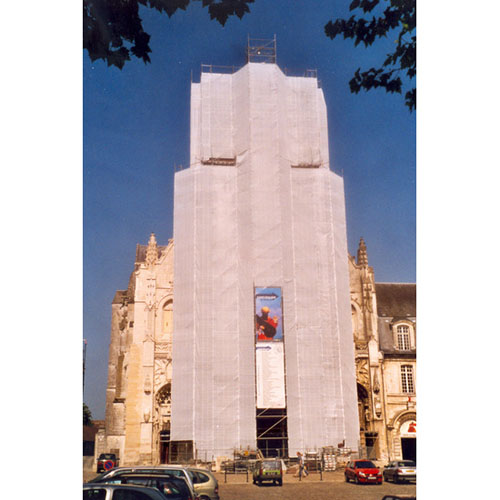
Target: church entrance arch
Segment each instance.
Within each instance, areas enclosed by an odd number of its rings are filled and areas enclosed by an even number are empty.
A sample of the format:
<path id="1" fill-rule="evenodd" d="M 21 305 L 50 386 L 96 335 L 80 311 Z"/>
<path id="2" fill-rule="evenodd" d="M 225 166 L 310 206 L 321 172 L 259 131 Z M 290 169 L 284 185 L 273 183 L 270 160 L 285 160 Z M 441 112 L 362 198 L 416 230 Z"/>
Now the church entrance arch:
<path id="1" fill-rule="evenodd" d="M 360 429 L 363 432 L 369 430 L 369 425 L 371 420 L 371 416 L 369 400 L 368 391 L 363 385 L 358 382 L 357 386 L 358 406 Z"/>
<path id="2" fill-rule="evenodd" d="M 159 460 L 160 464 L 164 464 L 169 463 L 170 455 L 170 430 L 171 408 L 171 382 L 163 385 L 156 395 L 155 402 L 155 407 L 157 418 L 158 446 Z"/>
<path id="3" fill-rule="evenodd" d="M 398 418 L 396 429 L 398 431 L 395 437 L 395 450 L 401 459 L 416 461 L 417 429 L 416 414 L 415 412 L 406 412 Z"/>
<path id="4" fill-rule="evenodd" d="M 402 459 L 416 461 L 416 419 L 411 419 L 406 421 L 401 425 L 400 432 Z"/>
<path id="5" fill-rule="evenodd" d="M 378 443 L 378 433 L 372 429 L 372 413 L 370 407 L 369 393 L 366 387 L 358 382 L 357 384 L 358 406 L 360 429 L 360 437 L 361 455 L 370 459 L 377 459 Z"/>

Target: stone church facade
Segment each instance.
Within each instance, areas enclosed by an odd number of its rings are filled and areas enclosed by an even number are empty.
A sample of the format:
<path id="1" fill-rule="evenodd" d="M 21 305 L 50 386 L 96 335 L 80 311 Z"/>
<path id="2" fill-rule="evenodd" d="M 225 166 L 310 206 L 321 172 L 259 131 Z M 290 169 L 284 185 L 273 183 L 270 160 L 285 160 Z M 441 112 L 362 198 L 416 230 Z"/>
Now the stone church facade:
<path id="1" fill-rule="evenodd" d="M 96 456 L 103 452 L 114 452 L 119 456 L 121 465 L 167 463 L 179 456 L 179 450 L 173 449 L 170 442 L 172 374 L 172 337 L 176 334 L 173 322 L 174 293 L 173 274 L 174 241 L 170 240 L 166 246 L 159 246 L 153 233 L 147 245 L 137 245 L 135 264 L 127 289 L 117 291 L 113 300 L 106 400 L 105 428 L 99 432 L 96 441 Z M 416 284 L 376 283 L 373 268 L 369 266 L 366 245 L 361 238 L 356 258 L 348 255 L 351 298 L 351 307 L 356 370 L 360 429 L 359 440 L 359 455 L 375 459 L 383 463 L 390 459 L 415 458 L 416 442 Z"/>
<path id="2" fill-rule="evenodd" d="M 173 306 L 173 241 L 164 246 L 158 246 L 153 233 L 147 245 L 137 245 L 135 265 L 126 290 L 117 291 L 113 300 L 106 400 L 105 432 L 98 436 L 96 455 L 104 451 L 115 452 L 120 458 L 121 464 L 158 463 L 169 460 L 161 443 L 167 441 L 170 428 L 170 418 L 172 362 Z"/>
<path id="3" fill-rule="evenodd" d="M 371 458 L 384 461 L 395 459 L 416 459 L 416 285 L 397 283 L 375 283 L 373 268 L 369 266 L 365 242 L 361 239 L 356 258 L 349 256 L 352 319 L 358 394 L 358 404 L 360 424 L 360 452 Z"/>

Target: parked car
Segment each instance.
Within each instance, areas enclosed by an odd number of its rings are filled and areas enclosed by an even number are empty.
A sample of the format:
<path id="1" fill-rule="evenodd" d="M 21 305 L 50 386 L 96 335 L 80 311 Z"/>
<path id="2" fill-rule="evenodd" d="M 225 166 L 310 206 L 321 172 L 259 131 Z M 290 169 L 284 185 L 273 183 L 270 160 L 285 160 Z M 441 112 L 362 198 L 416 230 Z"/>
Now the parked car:
<path id="1" fill-rule="evenodd" d="M 193 468 L 189 467 L 188 470 L 192 476 L 195 492 L 201 500 L 219 500 L 218 486 L 218 482 L 214 475 L 210 471 L 199 468 Z"/>
<path id="2" fill-rule="evenodd" d="M 142 466 L 118 467 L 107 472 L 101 474 L 92 480 L 92 483 L 104 483 L 109 482 L 109 480 L 125 474 L 150 475 L 162 475 L 178 477 L 184 478 L 189 487 L 193 500 L 197 497 L 195 491 L 192 477 L 187 468 L 181 466 L 169 465 L 162 465 L 160 466 Z"/>
<path id="3" fill-rule="evenodd" d="M 400 482 L 409 481 L 416 481 L 416 462 L 409 460 L 397 460 L 389 463 L 384 469 L 383 473 L 383 477 L 385 481 L 392 481 L 396 483 Z"/>
<path id="4" fill-rule="evenodd" d="M 165 500 L 164 495 L 157 490 L 153 488 L 132 485 L 110 484 L 94 484 L 90 483 L 83 485 L 83 500 Z"/>
<path id="5" fill-rule="evenodd" d="M 189 486 L 184 478 L 177 476 L 162 474 L 141 474 L 131 473 L 129 474 L 123 474 L 107 479 L 106 484 L 131 484 L 156 488 L 170 500 L 195 500 Z"/>
<path id="6" fill-rule="evenodd" d="M 382 473 L 378 467 L 370 460 L 355 460 L 348 463 L 344 473 L 346 482 L 352 480 L 359 484 L 360 483 L 369 483 L 382 484 Z"/>
<path id="7" fill-rule="evenodd" d="M 282 463 L 280 459 L 265 459 L 263 460 L 257 460 L 254 465 L 253 472 L 253 483 L 256 484 L 261 485 L 263 481 L 271 481 L 275 484 L 282 486 L 283 482 L 283 474 Z"/>
<path id="8" fill-rule="evenodd" d="M 382 500 L 416 500 L 416 496 L 412 495 L 397 495 L 391 494 L 393 495 L 385 495 Z"/>
<path id="9" fill-rule="evenodd" d="M 118 466 L 118 460 L 115 454 L 111 453 L 101 453 L 98 458 L 97 463 L 97 473 L 104 471 L 108 471 Z"/>

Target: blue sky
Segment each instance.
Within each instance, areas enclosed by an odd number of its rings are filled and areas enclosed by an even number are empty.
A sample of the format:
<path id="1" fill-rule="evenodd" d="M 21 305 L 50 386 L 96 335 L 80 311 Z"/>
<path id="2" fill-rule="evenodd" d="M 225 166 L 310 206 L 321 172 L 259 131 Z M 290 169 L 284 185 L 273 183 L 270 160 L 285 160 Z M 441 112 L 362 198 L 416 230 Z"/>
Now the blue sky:
<path id="1" fill-rule="evenodd" d="M 133 58 L 122 70 L 107 67 L 101 60 L 92 63 L 85 51 L 83 57 L 83 212 L 84 231 L 83 252 L 83 335 L 88 341 L 86 362 L 85 399 L 96 419 L 104 419 L 104 410 L 112 300 L 116 290 L 126 288 L 134 262 L 136 244 L 147 244 L 150 232 L 155 232 L 158 244 L 163 245 L 172 237 L 173 183 L 175 165 L 187 165 L 189 157 L 189 99 L 191 78 L 198 82 L 201 64 L 244 65 L 247 37 L 277 38 L 277 61 L 279 66 L 298 72 L 316 68 L 324 92 L 328 113 L 331 168 L 344 176 L 349 252 L 355 255 L 360 237 L 367 243 L 369 264 L 374 267 L 376 280 L 386 282 L 415 282 L 415 175 L 415 113 L 408 112 L 401 95 L 388 95 L 383 90 L 350 94 L 348 82 L 357 68 L 377 67 L 394 47 L 395 34 L 367 49 L 340 38 L 331 41 L 324 33 L 324 25 L 331 19 L 349 16 L 349 1 L 312 0 L 291 2 L 287 0 L 257 0 L 244 19 L 230 18 L 224 27 L 209 19 L 208 12 L 196 1 L 185 11 L 179 11 L 171 18 L 146 9 L 141 11 L 145 30 L 151 34 L 151 65 Z"/>

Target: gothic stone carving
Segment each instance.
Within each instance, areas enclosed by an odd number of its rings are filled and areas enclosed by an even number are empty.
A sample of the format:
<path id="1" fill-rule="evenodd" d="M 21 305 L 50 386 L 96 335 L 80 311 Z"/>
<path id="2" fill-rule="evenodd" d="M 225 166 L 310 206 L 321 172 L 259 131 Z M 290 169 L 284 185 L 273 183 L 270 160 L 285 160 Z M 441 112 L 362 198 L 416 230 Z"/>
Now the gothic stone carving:
<path id="1" fill-rule="evenodd" d="M 171 342 L 157 342 L 155 345 L 155 357 L 162 358 L 171 358 L 172 352 L 172 346 Z"/>
<path id="2" fill-rule="evenodd" d="M 369 387 L 370 384 L 369 381 L 368 364 L 366 359 L 361 359 L 363 360 L 358 360 L 356 366 L 357 370 L 356 377 L 358 382 L 365 387 Z"/>
<path id="3" fill-rule="evenodd" d="M 167 377 L 167 368 L 171 360 L 164 358 L 159 359 L 155 359 L 154 366 L 154 386 L 156 391 L 168 382 Z"/>

